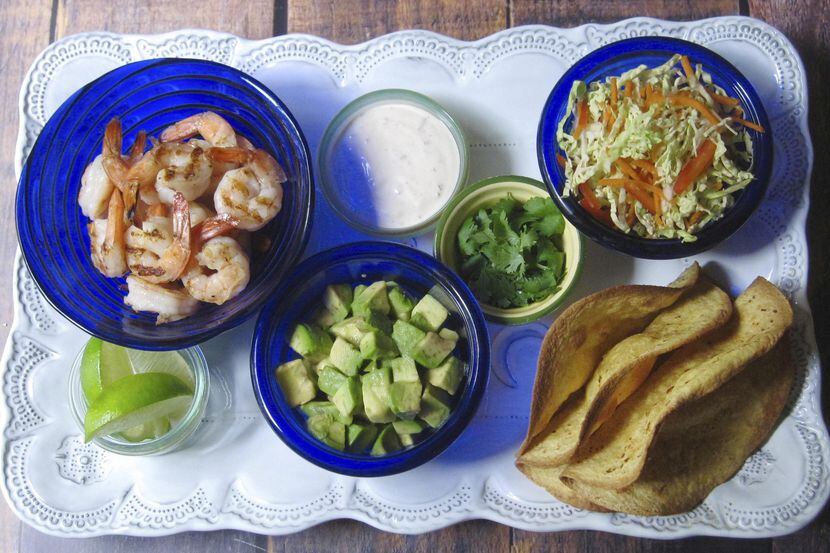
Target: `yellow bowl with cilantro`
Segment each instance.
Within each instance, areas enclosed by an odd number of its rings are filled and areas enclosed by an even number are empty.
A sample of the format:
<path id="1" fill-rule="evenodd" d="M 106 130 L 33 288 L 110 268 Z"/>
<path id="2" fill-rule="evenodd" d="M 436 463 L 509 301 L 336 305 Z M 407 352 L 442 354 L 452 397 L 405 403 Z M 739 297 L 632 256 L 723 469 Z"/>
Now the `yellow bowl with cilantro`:
<path id="1" fill-rule="evenodd" d="M 508 175 L 486 179 L 465 188 L 454 197 L 445 209 L 436 228 L 434 247 L 436 257 L 463 277 L 478 299 L 487 318 L 498 323 L 516 325 L 532 322 L 551 312 L 561 304 L 579 277 L 582 263 L 582 239 L 576 228 L 563 218 L 540 181 L 520 176 Z"/>

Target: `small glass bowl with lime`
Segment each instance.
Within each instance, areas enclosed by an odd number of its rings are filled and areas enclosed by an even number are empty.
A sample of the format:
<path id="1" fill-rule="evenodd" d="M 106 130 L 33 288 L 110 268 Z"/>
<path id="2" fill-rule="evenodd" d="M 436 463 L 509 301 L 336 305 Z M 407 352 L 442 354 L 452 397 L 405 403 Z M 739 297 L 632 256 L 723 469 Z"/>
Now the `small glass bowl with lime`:
<path id="1" fill-rule="evenodd" d="M 106 450 L 123 455 L 157 455 L 170 452 L 181 446 L 200 424 L 209 396 L 209 373 L 206 361 L 198 346 L 178 351 L 144 351 L 125 348 L 92 337 L 76 358 L 69 376 L 69 396 L 71 408 L 87 442 L 92 442 Z"/>

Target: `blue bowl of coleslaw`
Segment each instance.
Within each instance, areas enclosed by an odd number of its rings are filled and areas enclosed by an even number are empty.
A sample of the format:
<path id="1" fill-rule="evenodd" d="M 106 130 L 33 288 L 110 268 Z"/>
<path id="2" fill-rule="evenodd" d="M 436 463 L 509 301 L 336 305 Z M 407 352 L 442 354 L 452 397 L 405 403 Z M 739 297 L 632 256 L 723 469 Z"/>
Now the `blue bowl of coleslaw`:
<path id="1" fill-rule="evenodd" d="M 707 48 L 684 40 L 662 37 L 638 37 L 613 43 L 589 53 L 570 68 L 555 85 L 542 111 L 537 136 L 537 152 L 540 169 L 549 192 L 566 218 L 584 234 L 601 245 L 636 257 L 658 259 L 668 259 L 689 256 L 711 248 L 731 235 L 745 223 L 763 199 L 771 173 L 773 152 L 771 129 L 762 101 L 749 81 L 728 61 Z M 677 174 L 655 172 L 653 186 L 631 190 L 630 182 L 642 173 L 620 174 L 628 160 L 620 152 L 637 151 L 636 147 L 625 149 L 620 142 L 603 144 L 596 134 L 618 139 L 635 118 L 629 110 L 618 123 L 613 117 L 616 112 L 609 93 L 610 116 L 598 115 L 603 108 L 594 97 L 584 96 L 586 120 L 595 121 L 582 139 L 576 130 L 581 114 L 574 102 L 579 84 L 607 83 L 642 65 L 650 69 L 661 67 L 675 55 L 685 57 L 693 63 L 692 77 L 677 63 L 677 77 L 666 78 L 662 96 L 656 95 L 661 83 L 654 86 L 654 97 L 673 107 L 677 96 L 691 96 L 688 91 L 674 92 L 670 86 L 690 88 L 700 82 L 700 88 L 720 91 L 720 98 L 740 103 L 735 116 L 719 117 L 721 106 L 715 106 L 710 114 L 700 111 L 701 120 L 714 114 L 721 122 L 710 125 L 731 140 L 738 132 L 745 141 L 741 155 L 745 165 L 739 168 L 744 177 L 742 186 L 729 186 L 707 193 L 722 200 L 697 207 L 692 203 L 702 196 L 707 174 L 683 187 L 678 182 L 691 158 L 678 162 L 663 154 L 672 147 L 671 138 L 686 130 L 669 129 L 664 136 L 652 137 L 654 150 L 662 153 L 655 160 L 680 169 Z M 701 123 L 694 152 L 701 158 L 704 143 L 715 135 Z M 652 89 L 648 84 L 644 91 L 639 82 L 633 93 L 643 95 L 641 110 L 646 111 Z M 713 161 L 710 173 L 715 173 L 724 148 L 711 146 Z M 607 190 L 617 187 L 629 191 L 628 214 L 621 200 L 626 194 Z M 576 156 L 588 147 L 596 148 L 582 159 L 569 160 L 567 150 Z M 602 160 L 602 169 L 589 167 L 586 161 Z M 647 201 L 655 189 L 665 191 L 665 195 Z M 579 187 L 576 180 L 593 184 L 590 191 Z M 684 196 L 674 190 L 688 191 L 690 184 L 695 191 Z M 689 224 L 695 211 L 700 211 L 697 222 Z M 614 92 L 621 97 L 627 92 L 622 86 Z M 736 125 L 737 115 L 750 126 Z M 698 112 L 690 108 L 693 120 Z M 695 124 L 684 119 L 683 125 Z M 632 140 L 627 136 L 619 140 Z"/>

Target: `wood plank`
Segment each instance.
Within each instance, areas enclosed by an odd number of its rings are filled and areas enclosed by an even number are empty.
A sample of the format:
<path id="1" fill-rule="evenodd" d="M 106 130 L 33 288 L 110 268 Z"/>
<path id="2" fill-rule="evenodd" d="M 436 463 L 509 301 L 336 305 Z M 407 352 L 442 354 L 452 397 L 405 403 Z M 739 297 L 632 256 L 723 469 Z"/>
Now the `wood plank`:
<path id="1" fill-rule="evenodd" d="M 634 16 L 648 16 L 657 18 L 677 20 L 690 20 L 723 15 L 739 13 L 739 0 L 615 0 L 599 2 L 592 0 L 575 0 L 554 2 L 543 0 L 509 0 L 510 20 L 511 26 L 535 23 L 543 23 L 561 27 L 570 27 L 577 26 L 590 22 L 610 22 Z"/>
<path id="2" fill-rule="evenodd" d="M 306 0 L 289 0 L 287 17 L 288 31 L 319 35 L 341 43 L 357 43 L 391 31 L 416 28 L 430 30 L 462 39 L 470 40 L 483 37 L 505 27 L 507 23 L 507 6 L 504 0 L 431 0 L 419 1 L 405 0 L 394 2 L 383 0 L 330 0 L 326 1 Z"/>
<path id="3" fill-rule="evenodd" d="M 123 33 L 159 33 L 184 28 L 204 28 L 220 30 L 253 39 L 272 37 L 275 5 L 274 0 L 201 0 L 192 6 L 186 3 L 177 5 L 165 0 L 147 0 L 140 2 L 120 2 L 109 0 L 57 0 L 56 38 L 87 31 L 102 30 Z"/>
<path id="4" fill-rule="evenodd" d="M 749 14 L 771 24 L 783 32 L 794 43 L 805 65 L 809 94 L 809 120 L 815 155 L 807 227 L 809 251 L 809 269 L 808 297 L 812 310 L 821 363 L 825 370 L 830 366 L 830 258 L 826 253 L 830 248 L 830 219 L 826 216 L 830 208 L 830 189 L 826 184 L 826 175 L 830 174 L 830 158 L 826 155 L 830 142 L 830 98 L 826 84 L 830 76 L 830 4 L 825 0 L 748 0 Z M 815 551 L 830 552 L 830 506 L 825 508 L 821 515 L 809 526 L 800 532 L 773 540 L 773 552 Z M 830 386 L 825 379 L 822 392 L 822 402 L 825 421 L 830 410 Z"/>
<path id="5" fill-rule="evenodd" d="M 13 164 L 19 123 L 18 112 L 19 87 L 30 64 L 38 53 L 49 44 L 50 36 L 51 0 L 5 0 L 0 11 L 0 60 L 2 60 L 3 84 L 0 88 L 0 174 L 0 264 L 0 279 L 7 284 L 0 291 L 0 343 L 5 343 L 13 317 L 12 297 L 15 292 L 10 285 L 17 245 L 17 238 L 14 221 L 14 201 L 17 185 Z M 19 547 L 19 537 L 22 524 L 13 513 L 5 501 L 0 500 L 0 551 L 17 551 Z"/>

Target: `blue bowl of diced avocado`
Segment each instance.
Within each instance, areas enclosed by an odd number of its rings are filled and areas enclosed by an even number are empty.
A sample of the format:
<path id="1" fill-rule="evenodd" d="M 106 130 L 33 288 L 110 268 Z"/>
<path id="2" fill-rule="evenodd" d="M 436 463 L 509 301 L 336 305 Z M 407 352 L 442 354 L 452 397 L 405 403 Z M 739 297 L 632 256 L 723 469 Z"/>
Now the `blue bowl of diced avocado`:
<path id="1" fill-rule="evenodd" d="M 390 242 L 360 242 L 337 247 L 314 255 L 296 267 L 282 283 L 262 311 L 255 330 L 251 361 L 254 391 L 264 416 L 279 437 L 298 454 L 319 466 L 338 473 L 359 476 L 381 476 L 407 471 L 439 455 L 458 437 L 474 415 L 484 393 L 489 375 L 489 339 L 483 314 L 468 286 L 451 270 L 432 257 L 416 249 Z"/>

